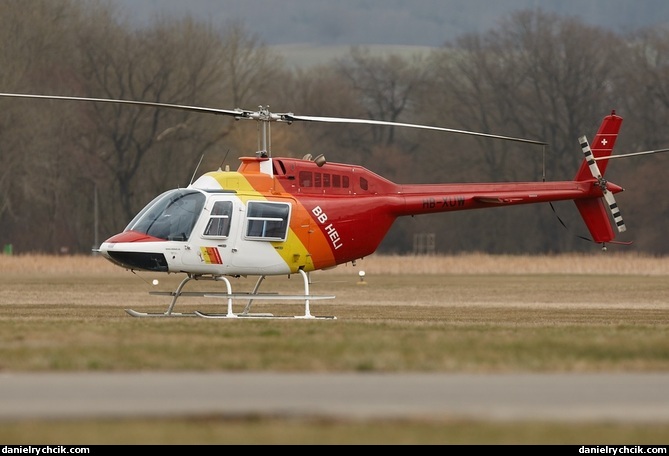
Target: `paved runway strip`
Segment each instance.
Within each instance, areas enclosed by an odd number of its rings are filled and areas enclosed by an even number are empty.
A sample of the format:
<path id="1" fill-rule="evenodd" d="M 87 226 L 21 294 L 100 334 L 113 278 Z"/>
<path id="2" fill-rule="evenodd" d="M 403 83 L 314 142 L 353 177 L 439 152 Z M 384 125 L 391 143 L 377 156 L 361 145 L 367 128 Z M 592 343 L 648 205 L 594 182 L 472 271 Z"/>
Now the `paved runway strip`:
<path id="1" fill-rule="evenodd" d="M 461 418 L 495 420 L 519 420 L 532 419 L 570 421 L 609 420 L 627 422 L 669 422 L 669 373 L 645 374 L 474 374 L 284 373 L 210 372 L 86 373 L 0 373 L 0 420 L 76 418 L 141 417 L 192 415 L 246 416 L 251 415 L 332 417 L 362 419 L 387 418 Z"/>

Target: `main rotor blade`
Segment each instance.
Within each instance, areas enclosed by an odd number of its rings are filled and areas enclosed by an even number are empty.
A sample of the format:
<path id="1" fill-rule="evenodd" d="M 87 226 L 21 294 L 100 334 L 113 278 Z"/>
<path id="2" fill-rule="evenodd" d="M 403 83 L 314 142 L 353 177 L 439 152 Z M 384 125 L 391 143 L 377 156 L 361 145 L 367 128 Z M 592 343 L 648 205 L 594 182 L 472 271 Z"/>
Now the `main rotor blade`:
<path id="1" fill-rule="evenodd" d="M 9 93 L 0 93 L 4 97 L 64 100 L 123 104 L 175 109 L 219 115 L 228 115 L 240 119 L 256 120 L 266 122 L 274 121 L 281 122 L 305 121 L 339 123 L 346 123 L 391 126 L 406 127 L 462 134 L 518 142 L 542 145 L 548 145 L 545 142 L 527 139 L 440 127 L 415 124 L 365 119 L 307 116 L 297 116 L 291 113 L 272 113 L 266 108 L 261 107 L 258 111 L 243 110 L 238 108 L 234 110 L 229 110 L 155 102 L 151 102 L 117 99 L 91 98 L 87 97 L 44 95 Z"/>
<path id="2" fill-rule="evenodd" d="M 298 116 L 290 114 L 285 114 L 284 117 L 288 120 L 296 120 L 320 122 L 341 123 L 349 123 L 406 127 L 440 131 L 484 137 L 519 142 L 542 145 L 547 145 L 546 142 L 520 138 L 482 133 L 470 131 L 453 129 L 442 127 L 431 126 L 415 124 L 385 121 L 381 121 L 365 119 L 309 116 Z"/>
<path id="3" fill-rule="evenodd" d="M 46 99 L 77 101 L 96 102 L 123 104 L 145 106 L 184 110 L 205 113 L 220 115 L 227 115 L 239 117 L 244 117 L 250 112 L 239 109 L 235 110 L 226 110 L 211 108 L 180 105 L 155 102 L 150 102 L 116 99 L 91 98 L 83 97 L 65 96 L 43 95 L 8 93 L 0 93 L 0 96 L 6 97 L 23 98 Z"/>
<path id="4" fill-rule="evenodd" d="M 625 154 L 615 155 L 610 156 L 606 157 L 595 158 L 596 161 L 603 160 L 607 160 L 619 158 L 624 158 L 634 156 L 650 154 L 658 153 L 669 152 L 669 149 L 661 149 L 657 150 L 653 150 L 637 152 Z"/>

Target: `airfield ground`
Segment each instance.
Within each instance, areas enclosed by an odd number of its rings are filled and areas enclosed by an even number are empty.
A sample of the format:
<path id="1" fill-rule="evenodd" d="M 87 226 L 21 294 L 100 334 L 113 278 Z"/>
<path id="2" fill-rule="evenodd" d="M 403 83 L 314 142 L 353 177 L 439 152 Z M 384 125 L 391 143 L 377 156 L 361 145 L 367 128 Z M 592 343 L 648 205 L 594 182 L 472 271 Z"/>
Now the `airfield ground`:
<path id="1" fill-rule="evenodd" d="M 537 374 L 669 373 L 669 258 L 607 253 L 540 257 L 471 255 L 434 257 L 372 257 L 332 270 L 312 274 L 312 294 L 336 294 L 334 301 L 313 301 L 311 313 L 336 315 L 336 321 L 270 320 L 239 321 L 192 318 L 144 319 L 130 317 L 124 310 L 164 311 L 170 301 L 164 297 L 149 296 L 148 291 L 173 290 L 181 277 L 128 272 L 94 256 L 0 256 L 0 374 L 187 372 L 371 373 L 376 374 L 421 373 L 483 375 Z M 520 420 L 498 421 L 452 418 L 416 420 L 349 420 L 314 415 L 286 418 L 259 414 L 233 417 L 207 414 L 119 419 L 19 419 L 2 421 L 0 441 L 7 444 L 194 443 L 549 443 L 668 444 L 669 423 L 661 420 L 646 422 Z M 178 304 L 181 310 L 219 311 L 226 306 L 220 299 L 194 298 Z M 300 292 L 301 277 L 269 279 L 265 291 Z M 256 310 L 290 314 L 302 313 L 304 305 L 259 303 Z M 232 287 L 251 288 L 255 280 L 239 278 Z M 210 282 L 193 284 L 193 289 L 212 286 Z M 365 271 L 364 284 L 357 273 Z"/>

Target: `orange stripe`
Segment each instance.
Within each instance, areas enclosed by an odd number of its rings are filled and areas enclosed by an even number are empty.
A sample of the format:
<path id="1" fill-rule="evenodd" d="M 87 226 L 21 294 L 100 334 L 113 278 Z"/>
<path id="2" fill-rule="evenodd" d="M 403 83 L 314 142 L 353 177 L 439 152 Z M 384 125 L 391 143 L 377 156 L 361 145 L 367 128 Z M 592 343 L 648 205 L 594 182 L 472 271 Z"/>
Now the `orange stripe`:
<path id="1" fill-rule="evenodd" d="M 207 250 L 208 256 L 210 260 L 211 263 L 218 264 L 222 264 L 222 262 L 217 248 L 213 247 L 208 247 Z"/>

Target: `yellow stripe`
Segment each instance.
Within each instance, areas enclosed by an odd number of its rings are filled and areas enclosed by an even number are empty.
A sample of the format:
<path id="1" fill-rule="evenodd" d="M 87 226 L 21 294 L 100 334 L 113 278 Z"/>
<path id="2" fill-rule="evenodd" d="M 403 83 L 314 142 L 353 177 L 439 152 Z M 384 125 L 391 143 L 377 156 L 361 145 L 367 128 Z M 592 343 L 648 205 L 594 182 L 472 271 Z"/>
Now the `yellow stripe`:
<path id="1" fill-rule="evenodd" d="M 301 266 L 307 272 L 315 269 L 312 259 L 306 247 L 298 237 L 293 228 L 300 225 L 304 218 L 304 213 L 305 209 L 298 203 L 292 207 L 291 224 L 286 241 L 282 242 L 275 241 L 270 242 L 292 272 L 297 272 Z M 213 172 L 209 174 L 217 180 L 223 189 L 238 190 L 237 196 L 245 204 L 250 200 L 262 200 L 271 201 L 272 199 L 265 197 L 261 192 L 256 190 L 250 180 L 243 174 L 236 172 Z M 259 174 L 257 178 L 258 182 L 264 184 L 271 183 L 272 178 L 266 175 Z M 294 197 L 288 193 L 282 192 L 277 195 L 277 200 L 285 201 L 288 197 L 291 201 L 295 201 Z"/>
<path id="2" fill-rule="evenodd" d="M 205 263 L 210 264 L 211 264 L 211 259 L 209 256 L 209 255 L 208 251 L 206 247 L 200 247 L 200 250 Z"/>

